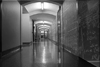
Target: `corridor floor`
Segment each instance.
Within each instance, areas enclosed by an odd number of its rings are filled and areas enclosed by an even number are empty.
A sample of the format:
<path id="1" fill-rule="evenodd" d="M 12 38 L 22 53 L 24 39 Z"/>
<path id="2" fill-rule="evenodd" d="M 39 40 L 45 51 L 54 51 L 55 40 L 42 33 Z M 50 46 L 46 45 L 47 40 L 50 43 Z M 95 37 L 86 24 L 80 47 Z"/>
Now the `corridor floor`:
<path id="1" fill-rule="evenodd" d="M 58 53 L 58 49 L 57 45 L 56 45 L 52 42 L 50 40 L 44 39 L 42 39 L 38 42 L 34 42 L 33 45 L 24 46 L 21 51 L 17 51 L 19 52 L 12 54 L 14 55 L 9 55 L 3 58 L 3 60 L 0 60 L 0 67 L 60 67 L 59 62 Z M 79 57 L 74 55 L 67 51 L 63 49 L 63 53 L 62 51 L 63 55 L 62 53 L 61 56 L 63 59 L 63 66 L 61 67 L 97 67 L 89 63 L 83 59 Z M 99 66 L 100 65 L 96 66 L 99 67 Z"/>
<path id="2" fill-rule="evenodd" d="M 58 67 L 58 51 L 57 46 L 50 42 L 50 41 L 42 39 L 40 42 L 36 42 L 32 44 L 34 45 L 23 47 L 23 49 L 15 54 L 11 57 L 7 58 L 6 60 L 2 61 L 2 67 Z"/>
<path id="3" fill-rule="evenodd" d="M 58 50 L 57 52 L 57 46 L 52 43 L 51 42 L 46 40 L 43 40 L 38 43 L 34 45 L 34 60 L 33 67 L 57 67 L 58 63 L 58 54 L 57 56 L 58 52 L 57 54 Z"/>

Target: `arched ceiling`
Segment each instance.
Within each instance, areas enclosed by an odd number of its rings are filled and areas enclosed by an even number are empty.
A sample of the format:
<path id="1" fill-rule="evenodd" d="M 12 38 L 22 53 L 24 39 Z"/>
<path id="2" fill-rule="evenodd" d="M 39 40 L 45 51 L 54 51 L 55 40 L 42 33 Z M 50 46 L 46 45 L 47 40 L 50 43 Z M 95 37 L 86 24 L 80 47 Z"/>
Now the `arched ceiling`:
<path id="1" fill-rule="evenodd" d="M 45 24 L 41 23 L 38 23 L 37 26 L 44 25 L 53 26 L 49 24 L 47 23 L 43 23 Z"/>
<path id="2" fill-rule="evenodd" d="M 44 13 L 51 14 L 56 16 L 57 14 L 57 12 L 49 10 L 35 10 L 29 13 L 30 16 L 35 14 Z M 27 13 L 28 13 L 28 12 L 27 11 Z"/>
<path id="3" fill-rule="evenodd" d="M 52 24 L 52 22 L 44 21 L 35 21 L 34 24 L 38 26 L 41 25 L 46 25 L 51 26 Z"/>
<path id="4" fill-rule="evenodd" d="M 31 3 L 27 5 L 25 5 L 25 8 L 29 11 L 27 12 L 31 12 L 37 10 L 41 10 L 42 6 L 44 7 L 44 11 L 45 10 L 57 11 L 59 8 L 59 6 L 55 4 L 47 2 L 33 2 L 35 3 Z"/>
<path id="5" fill-rule="evenodd" d="M 47 25 L 40 25 L 38 26 L 39 28 L 44 27 L 48 27 L 49 28 L 51 26 Z"/>
<path id="6" fill-rule="evenodd" d="M 38 23 L 37 26 L 44 25 L 48 25 L 48 26 L 52 25 L 53 22 L 57 21 L 56 20 L 57 13 L 59 9 L 59 5 L 58 4 L 50 3 L 52 2 L 47 2 L 48 0 L 44 2 L 44 0 L 42 0 L 38 2 L 33 1 L 35 2 L 32 2 L 32 1 L 22 5 L 24 9 L 23 11 L 29 14 L 31 19 L 33 20 L 37 20 L 46 21 L 50 22 L 51 24 L 47 23 Z M 48 30 L 48 27 L 43 26 L 39 28 L 46 30 L 45 29 L 47 28 Z M 21 1 L 23 0 L 19 0 Z M 25 10 L 27 11 L 24 11 Z"/>
<path id="7" fill-rule="evenodd" d="M 59 5 L 53 4 L 54 3 L 44 2 L 34 2 L 29 4 L 23 5 L 29 14 L 32 15 L 40 13 L 45 13 L 49 14 L 56 15 L 58 10 L 59 10 Z"/>
<path id="8" fill-rule="evenodd" d="M 34 2 L 32 1 L 37 2 L 35 1 L 40 2 L 46 1 L 49 2 L 53 2 L 59 4 L 63 4 L 64 0 L 18 0 L 21 5 L 24 4 L 31 2 Z"/>
<path id="9" fill-rule="evenodd" d="M 35 19 L 36 20 L 40 20 L 52 22 L 55 22 L 56 16 L 52 15 L 53 14 L 41 13 L 37 13 L 39 14 L 31 15 L 30 18 L 34 20 Z"/>
<path id="10" fill-rule="evenodd" d="M 52 25 L 52 23 L 47 21 L 35 21 L 35 24 L 40 31 L 42 30 L 46 30 L 50 29 L 50 28 Z"/>
<path id="11" fill-rule="evenodd" d="M 46 2 L 32 2 L 32 3 L 24 5 L 23 4 L 24 10 L 27 10 L 28 14 L 29 14 L 31 19 L 36 20 L 41 20 L 46 21 L 55 22 L 56 18 L 57 12 L 59 9 L 59 5 L 57 5 L 52 3 Z"/>

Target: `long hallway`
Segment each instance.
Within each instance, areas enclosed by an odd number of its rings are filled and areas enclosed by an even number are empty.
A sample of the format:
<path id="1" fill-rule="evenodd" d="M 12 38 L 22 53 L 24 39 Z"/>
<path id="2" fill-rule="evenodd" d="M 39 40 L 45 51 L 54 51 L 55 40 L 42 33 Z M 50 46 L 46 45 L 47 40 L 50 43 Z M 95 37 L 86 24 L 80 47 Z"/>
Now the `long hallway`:
<path id="1" fill-rule="evenodd" d="M 27 44 L 23 46 L 21 51 L 18 50 L 16 53 L 5 55 L 7 56 L 4 56 L 0 62 L 1 62 L 1 66 L 4 67 L 61 67 L 61 59 L 58 54 L 59 54 L 58 52 L 58 48 L 57 44 L 56 44 L 53 42 L 47 39 L 41 39 L 40 41 L 36 42 L 34 42 L 32 46 L 32 44 Z M 91 67 L 95 67 L 95 66 L 87 62 L 79 57 L 72 54 L 66 50 L 63 49 L 63 48 L 60 50 L 63 50 L 63 54 L 65 57 L 64 59 L 67 59 L 65 60 L 66 62 L 67 63 L 63 63 L 63 67 L 85 67 L 83 66 L 89 67 L 87 66 Z"/>
<path id="2" fill-rule="evenodd" d="M 99 67 L 100 61 L 100 54 L 99 35 L 99 0 L 3 0 L 1 1 L 0 2 L 0 17 L 1 15 L 0 30 L 1 34 L 0 41 L 0 67 Z"/>

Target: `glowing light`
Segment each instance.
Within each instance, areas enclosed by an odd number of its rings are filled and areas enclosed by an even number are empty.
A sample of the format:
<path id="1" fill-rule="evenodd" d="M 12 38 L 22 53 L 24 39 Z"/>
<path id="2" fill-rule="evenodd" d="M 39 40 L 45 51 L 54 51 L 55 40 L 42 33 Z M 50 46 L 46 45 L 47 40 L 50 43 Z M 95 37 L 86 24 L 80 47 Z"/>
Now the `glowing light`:
<path id="1" fill-rule="evenodd" d="M 46 23 L 51 25 L 53 23 L 46 21 L 36 21 L 35 24 L 41 23 L 45 24 L 43 23 Z"/>
<path id="2" fill-rule="evenodd" d="M 41 27 L 38 29 L 49 29 L 49 27 Z"/>
<path id="3" fill-rule="evenodd" d="M 41 31 L 41 33 L 44 33 L 44 31 Z"/>
<path id="4" fill-rule="evenodd" d="M 27 5 L 24 6 L 29 13 L 34 11 L 37 10 L 45 10 L 43 9 L 55 11 L 57 12 L 59 10 L 59 6 L 51 3 L 45 2 L 34 2 L 36 3 L 31 3 Z"/>
<path id="5" fill-rule="evenodd" d="M 39 27 L 51 27 L 48 25 L 39 25 Z"/>
<path id="6" fill-rule="evenodd" d="M 47 33 L 47 31 L 44 32 Z"/>
<path id="7" fill-rule="evenodd" d="M 43 11 L 44 7 L 44 3 L 41 3 L 41 8 Z"/>

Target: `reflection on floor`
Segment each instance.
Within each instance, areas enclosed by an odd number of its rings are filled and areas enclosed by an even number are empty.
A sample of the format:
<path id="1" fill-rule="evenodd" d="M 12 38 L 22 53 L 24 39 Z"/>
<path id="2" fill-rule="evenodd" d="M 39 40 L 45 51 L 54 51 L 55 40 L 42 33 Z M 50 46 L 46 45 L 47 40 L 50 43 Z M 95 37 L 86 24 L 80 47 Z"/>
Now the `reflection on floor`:
<path id="1" fill-rule="evenodd" d="M 63 49 L 61 49 L 61 55 L 60 53 L 61 58 L 64 58 L 62 59 L 61 60 L 61 66 L 60 66 L 59 62 L 58 53 L 59 55 L 58 50 L 58 46 L 53 43 L 52 41 L 44 39 L 42 39 L 38 42 L 33 43 L 33 45 L 22 47 L 24 48 L 20 51 L 10 56 L 8 56 L 4 59 L 0 62 L 2 62 L 2 66 L 0 64 L 0 67 L 59 67 L 63 66 L 61 67 L 97 67 L 87 62 L 85 62 L 87 61 L 83 59 L 77 56 L 76 56 L 73 54 Z"/>
<path id="2" fill-rule="evenodd" d="M 39 42 L 37 42 L 30 46 L 24 47 L 23 47 L 22 51 L 17 52 L 17 53 L 3 61 L 2 62 L 2 67 L 58 67 L 58 51 L 57 46 L 50 42 L 51 41 L 46 40 L 42 40 Z"/>
<path id="3" fill-rule="evenodd" d="M 34 62 L 33 66 L 35 67 L 35 65 L 39 67 L 57 67 L 58 63 L 58 54 L 57 56 L 58 52 L 57 54 L 58 50 L 57 52 L 57 46 L 52 43 L 49 41 L 46 40 L 44 41 L 39 42 L 39 44 L 36 44 L 34 47 Z"/>

